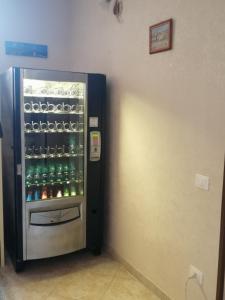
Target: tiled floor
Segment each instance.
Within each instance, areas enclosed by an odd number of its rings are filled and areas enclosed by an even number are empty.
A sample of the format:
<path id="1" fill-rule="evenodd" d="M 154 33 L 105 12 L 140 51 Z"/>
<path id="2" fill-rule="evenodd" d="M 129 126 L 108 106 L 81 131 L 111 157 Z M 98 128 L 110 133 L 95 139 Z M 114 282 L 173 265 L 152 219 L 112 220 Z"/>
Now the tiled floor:
<path id="1" fill-rule="evenodd" d="M 70 300 L 74 299 L 85 300 L 161 300 L 149 290 L 129 273 L 126 270 L 121 264 L 113 260 L 107 255 L 103 255 L 95 257 L 88 253 L 80 253 L 49 260 L 42 260 L 29 263 L 23 272 L 16 274 L 9 262 L 6 267 L 0 271 L 0 300 Z"/>

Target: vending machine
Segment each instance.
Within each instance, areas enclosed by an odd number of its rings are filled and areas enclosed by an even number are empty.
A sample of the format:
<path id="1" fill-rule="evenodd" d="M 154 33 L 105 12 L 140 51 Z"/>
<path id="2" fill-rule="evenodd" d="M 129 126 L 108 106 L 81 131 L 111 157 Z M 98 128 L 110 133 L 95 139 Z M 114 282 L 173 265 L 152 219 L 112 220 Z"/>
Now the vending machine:
<path id="1" fill-rule="evenodd" d="M 89 249 L 98 255 L 101 251 L 103 228 L 102 219 L 103 221 L 104 157 L 104 111 L 106 92 L 106 76 L 101 74 L 91 74 L 57 71 L 28 69 L 13 67 L 1 76 L 1 113 L 3 136 L 3 189 L 5 224 L 5 238 L 7 248 L 17 271 L 21 270 L 27 260 L 31 260 L 56 256 L 74 252 L 83 249 Z"/>

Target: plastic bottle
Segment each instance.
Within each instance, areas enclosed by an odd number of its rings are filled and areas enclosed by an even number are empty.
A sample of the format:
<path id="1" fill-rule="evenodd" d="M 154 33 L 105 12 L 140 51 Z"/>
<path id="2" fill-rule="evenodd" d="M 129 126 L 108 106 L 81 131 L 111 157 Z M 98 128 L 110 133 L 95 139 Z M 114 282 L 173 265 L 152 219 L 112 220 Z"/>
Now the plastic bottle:
<path id="1" fill-rule="evenodd" d="M 34 177 L 34 184 L 38 186 L 39 186 L 41 177 L 41 166 L 39 165 L 37 165 L 35 169 L 33 179 Z"/>
<path id="2" fill-rule="evenodd" d="M 48 177 L 49 183 L 54 184 L 55 180 L 55 165 L 53 164 L 49 164 L 48 169 Z"/>
<path id="3" fill-rule="evenodd" d="M 84 194 L 83 183 L 80 183 L 79 186 L 79 195 L 83 196 Z"/>
<path id="4" fill-rule="evenodd" d="M 63 168 L 63 181 L 69 183 L 69 178 L 70 180 L 69 175 L 69 167 L 67 163 L 64 163 Z"/>
<path id="5" fill-rule="evenodd" d="M 25 184 L 27 187 L 30 187 L 33 183 L 34 170 L 33 166 L 29 166 L 27 169 L 26 173 Z"/>
<path id="6" fill-rule="evenodd" d="M 44 200 L 48 198 L 47 191 L 47 187 L 43 187 L 42 190 L 41 199 Z"/>
<path id="7" fill-rule="evenodd" d="M 62 197 L 62 193 L 61 189 L 59 189 L 58 188 L 57 193 L 56 197 L 58 198 L 61 198 Z"/>
<path id="8" fill-rule="evenodd" d="M 64 187 L 63 196 L 65 197 L 69 197 L 69 187 L 67 183 Z"/>
<path id="9" fill-rule="evenodd" d="M 32 192 L 30 189 L 27 194 L 26 202 L 27 201 L 28 202 L 32 201 Z"/>
<path id="10" fill-rule="evenodd" d="M 75 165 L 75 164 L 71 162 L 69 168 L 69 174 L 70 180 L 71 182 L 75 182 L 76 178 Z"/>
<path id="11" fill-rule="evenodd" d="M 49 189 L 49 198 L 53 198 L 54 197 L 53 194 L 53 188 L 51 186 Z"/>
<path id="12" fill-rule="evenodd" d="M 69 140 L 69 155 L 71 156 L 75 156 L 76 154 L 76 143 L 74 137 L 70 137 Z"/>
<path id="13" fill-rule="evenodd" d="M 76 154 L 76 149 L 75 142 L 73 141 L 71 141 L 69 145 L 69 155 L 71 156 L 75 156 Z"/>
<path id="14" fill-rule="evenodd" d="M 76 187 L 75 183 L 71 183 L 70 190 L 70 196 L 76 196 L 77 195 L 76 191 Z"/>
<path id="15" fill-rule="evenodd" d="M 47 184 L 48 176 L 48 169 L 45 165 L 44 167 L 43 165 L 41 175 L 42 180 L 42 184 L 44 185 Z"/>
<path id="16" fill-rule="evenodd" d="M 56 181 L 61 184 L 63 181 L 63 167 L 61 163 L 59 163 L 58 165 L 57 163 L 56 172 Z"/>
<path id="17" fill-rule="evenodd" d="M 36 201 L 40 200 L 40 190 L 38 189 L 36 189 L 34 193 L 34 200 Z"/>

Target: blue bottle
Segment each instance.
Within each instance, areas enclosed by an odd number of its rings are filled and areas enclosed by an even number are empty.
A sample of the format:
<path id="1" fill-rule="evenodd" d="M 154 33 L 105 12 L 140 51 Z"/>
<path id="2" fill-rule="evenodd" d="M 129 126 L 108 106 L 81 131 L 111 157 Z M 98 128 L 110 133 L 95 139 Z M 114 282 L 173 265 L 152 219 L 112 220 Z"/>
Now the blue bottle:
<path id="1" fill-rule="evenodd" d="M 28 191 L 27 197 L 26 201 L 28 202 L 32 201 L 32 191 Z"/>
<path id="2" fill-rule="evenodd" d="M 34 195 L 34 200 L 36 201 L 40 200 L 40 193 L 39 189 L 36 189 Z"/>

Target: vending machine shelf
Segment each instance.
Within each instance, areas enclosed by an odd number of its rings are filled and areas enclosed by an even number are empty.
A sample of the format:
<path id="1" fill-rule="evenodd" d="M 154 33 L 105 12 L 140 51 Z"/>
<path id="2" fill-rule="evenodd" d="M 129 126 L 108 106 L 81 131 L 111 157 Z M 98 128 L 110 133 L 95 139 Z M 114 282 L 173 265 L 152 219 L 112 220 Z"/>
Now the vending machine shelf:
<path id="1" fill-rule="evenodd" d="M 28 160 L 34 160 L 38 159 L 36 160 L 49 159 L 53 159 L 70 158 L 77 158 L 84 157 L 84 154 L 74 154 L 68 155 L 64 154 L 62 155 L 53 155 L 55 156 L 49 155 L 45 155 L 35 156 L 31 156 L 25 155 L 25 159 Z"/>
<path id="2" fill-rule="evenodd" d="M 52 186 L 53 187 L 59 185 L 69 184 L 74 183 L 79 183 L 77 184 L 83 183 L 83 180 L 67 180 L 63 181 L 58 182 L 58 181 L 53 182 L 37 183 L 26 185 L 27 188 L 38 187 Z"/>
<path id="3" fill-rule="evenodd" d="M 51 111 L 53 112 L 46 111 L 48 112 L 42 111 L 25 111 L 25 114 L 43 114 L 47 115 L 45 114 L 56 115 L 84 115 L 84 113 L 82 112 L 57 112 Z"/>
<path id="4" fill-rule="evenodd" d="M 67 196 L 57 197 L 59 198 L 55 197 L 42 199 L 33 200 L 27 201 L 25 202 L 30 203 L 40 201 L 49 201 L 54 200 L 58 199 L 56 200 L 59 200 L 63 201 L 61 200 L 70 198 L 74 197 L 77 197 L 81 195 L 77 195 L 75 196 Z"/>
<path id="5" fill-rule="evenodd" d="M 69 130 L 65 131 L 57 130 L 59 131 L 55 130 L 44 130 L 40 131 L 34 130 L 24 130 L 24 133 L 29 134 L 44 134 L 42 133 L 46 134 L 59 133 L 61 134 L 66 133 L 82 133 L 85 131 L 81 130 Z"/>
<path id="6" fill-rule="evenodd" d="M 34 94 L 24 93 L 24 97 L 28 97 L 31 98 L 29 97 L 38 98 L 42 98 L 55 99 L 53 100 L 57 99 L 61 99 L 78 100 L 84 100 L 84 96 L 83 95 L 79 96 L 75 95 L 68 96 L 64 95 L 56 95 L 40 94 Z"/>
<path id="7" fill-rule="evenodd" d="M 42 200 L 50 199 L 55 198 L 61 198 L 70 197 L 83 196 L 84 192 L 83 187 L 83 180 L 67 180 L 69 181 L 65 181 L 50 183 L 44 182 L 46 183 L 39 183 L 28 185 L 27 184 L 26 191 L 26 202 Z"/>

